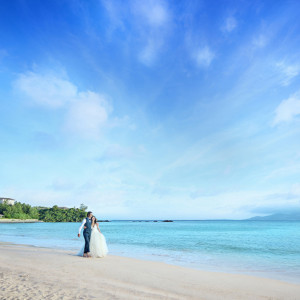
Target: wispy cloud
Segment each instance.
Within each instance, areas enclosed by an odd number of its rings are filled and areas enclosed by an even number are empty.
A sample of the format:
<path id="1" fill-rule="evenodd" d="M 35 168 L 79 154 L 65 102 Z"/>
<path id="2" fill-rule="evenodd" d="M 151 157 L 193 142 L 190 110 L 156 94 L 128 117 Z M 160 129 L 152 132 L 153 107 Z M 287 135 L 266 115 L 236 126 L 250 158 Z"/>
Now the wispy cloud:
<path id="1" fill-rule="evenodd" d="M 132 147 L 125 147 L 118 144 L 112 144 L 105 149 L 101 156 L 96 160 L 101 161 L 114 160 L 127 159 L 133 157 L 134 154 L 132 149 L 130 148 Z"/>
<path id="2" fill-rule="evenodd" d="M 111 119 L 108 125 L 108 126 L 112 128 L 114 127 L 118 127 L 129 128 L 131 130 L 136 130 L 137 126 L 133 121 L 128 115 L 126 115 L 122 117 L 115 117 Z"/>
<path id="3" fill-rule="evenodd" d="M 276 125 L 282 122 L 290 122 L 294 120 L 299 114 L 300 116 L 300 92 L 294 94 L 287 99 L 282 101 L 276 109 L 275 112 L 275 117 L 273 121 L 273 125 Z"/>
<path id="4" fill-rule="evenodd" d="M 152 64 L 155 60 L 158 53 L 158 49 L 160 48 L 161 42 L 157 40 L 156 42 L 154 39 L 149 39 L 146 44 L 141 50 L 138 56 L 140 61 L 145 65 L 149 66 L 153 65 Z"/>
<path id="5" fill-rule="evenodd" d="M 233 31 L 237 26 L 237 22 L 235 18 L 233 17 L 227 17 L 225 21 L 221 28 L 222 31 L 225 32 L 229 33 Z"/>
<path id="6" fill-rule="evenodd" d="M 124 13 L 122 9 L 122 3 L 117 3 L 113 1 L 107 0 L 102 0 L 101 2 L 105 9 L 110 19 L 110 26 L 109 30 L 112 31 L 116 29 L 117 28 L 121 28 L 123 31 L 125 28 L 125 26 L 123 22 L 123 15 Z"/>
<path id="7" fill-rule="evenodd" d="M 266 35 L 261 33 L 262 34 L 259 34 L 253 38 L 252 43 L 255 49 L 256 48 L 262 48 L 266 46 L 269 40 L 267 36 Z"/>
<path id="8" fill-rule="evenodd" d="M 299 161 L 295 159 L 293 160 L 291 159 L 290 163 L 284 166 L 273 170 L 263 179 L 264 181 L 276 178 L 286 178 L 284 177 L 295 175 L 300 173 L 300 163 L 297 162 Z"/>
<path id="9" fill-rule="evenodd" d="M 159 28 L 169 22 L 170 18 L 170 15 L 167 6 L 167 2 L 160 0 L 139 1 L 135 0 L 136 1 L 132 1 L 132 9 L 134 14 L 139 18 L 141 22 L 145 22 L 147 24 L 151 27 L 155 27 Z"/>
<path id="10" fill-rule="evenodd" d="M 292 198 L 289 192 L 274 189 L 272 190 L 253 190 L 228 192 L 210 196 L 203 196 L 197 199 L 206 203 L 206 209 L 210 209 L 213 216 L 213 207 L 220 207 L 222 212 L 225 216 L 227 212 L 229 216 L 236 217 L 235 214 L 244 218 L 251 217 L 258 214 L 263 215 L 271 214 L 276 212 L 285 211 L 291 211 L 294 209 L 300 209 L 300 194 L 293 195 Z M 214 215 L 218 215 L 217 211 Z"/>
<path id="11" fill-rule="evenodd" d="M 8 56 L 8 52 L 4 49 L 0 49 L 0 63 L 1 63 L 4 57 Z"/>
<path id="12" fill-rule="evenodd" d="M 69 81 L 65 79 L 51 73 L 46 73 L 25 72 L 27 73 L 20 74 L 14 84 L 15 89 L 19 92 L 28 97 L 34 104 L 42 106 L 49 108 L 58 108 L 63 106 L 69 102 L 73 101 L 77 96 L 77 87 Z"/>
<path id="13" fill-rule="evenodd" d="M 16 91 L 24 96 L 34 105 L 49 109 L 59 109 L 64 108 L 65 114 L 64 129 L 83 137 L 90 137 L 94 138 L 99 136 L 101 130 L 108 120 L 108 114 L 112 111 L 112 107 L 104 97 L 97 93 L 90 91 L 79 92 L 77 87 L 72 82 L 53 73 L 42 73 L 28 72 L 19 75 L 17 80 L 14 83 L 15 92 Z"/>
<path id="14" fill-rule="evenodd" d="M 69 131 L 79 135 L 83 137 L 94 138 L 100 137 L 101 130 L 106 124 L 108 120 L 108 115 L 111 109 L 108 103 L 104 97 L 96 93 L 89 91 L 86 92 L 78 93 L 76 101 L 71 104 L 67 113 L 65 128 Z"/>
<path id="15" fill-rule="evenodd" d="M 143 65 L 150 66 L 158 59 L 160 51 L 164 46 L 169 32 L 172 18 L 170 10 L 166 1 L 162 0 L 157 0 L 141 1 L 131 0 L 128 6 L 124 4 L 110 1 L 102 1 L 102 3 L 105 8 L 110 19 L 110 25 L 108 30 L 112 31 L 117 28 L 126 29 L 127 25 L 132 31 L 133 38 L 131 39 L 131 43 L 136 43 L 133 48 L 137 53 L 137 58 Z"/>
<path id="16" fill-rule="evenodd" d="M 212 51 L 208 46 L 206 46 L 204 47 L 199 49 L 195 52 L 194 56 L 196 63 L 199 67 L 208 67 L 211 63 L 215 57 L 215 55 Z"/>
<path id="17" fill-rule="evenodd" d="M 132 11 L 135 18 L 135 26 L 140 29 L 138 30 L 141 37 L 144 41 L 144 45 L 141 49 L 138 55 L 139 60 L 145 65 L 150 66 L 154 63 L 158 56 L 160 51 L 164 45 L 167 34 L 169 30 L 171 19 L 171 14 L 168 8 L 167 2 L 160 0 L 152 0 L 148 1 L 132 1 Z"/>
<path id="18" fill-rule="evenodd" d="M 283 75 L 282 82 L 281 82 L 283 86 L 288 86 L 292 81 L 292 80 L 300 74 L 300 64 L 289 64 L 284 61 L 282 61 L 278 63 L 277 62 L 276 66 L 282 74 Z"/>

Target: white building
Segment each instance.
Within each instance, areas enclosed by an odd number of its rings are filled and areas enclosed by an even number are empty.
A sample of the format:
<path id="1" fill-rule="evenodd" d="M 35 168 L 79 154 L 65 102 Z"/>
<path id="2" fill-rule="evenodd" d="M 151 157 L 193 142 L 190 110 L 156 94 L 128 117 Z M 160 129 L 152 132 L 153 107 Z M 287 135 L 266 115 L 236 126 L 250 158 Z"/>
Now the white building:
<path id="1" fill-rule="evenodd" d="M 0 204 L 5 204 L 14 205 L 16 201 L 14 199 L 10 198 L 6 198 L 0 197 Z"/>

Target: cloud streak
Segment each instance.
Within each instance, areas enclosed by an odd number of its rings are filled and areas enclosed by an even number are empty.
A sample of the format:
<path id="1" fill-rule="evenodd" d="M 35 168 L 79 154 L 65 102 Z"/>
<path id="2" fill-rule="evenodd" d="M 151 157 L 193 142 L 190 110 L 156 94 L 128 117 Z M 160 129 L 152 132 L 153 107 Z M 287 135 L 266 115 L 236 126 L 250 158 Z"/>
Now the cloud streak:
<path id="1" fill-rule="evenodd" d="M 293 80 L 296 77 L 300 74 L 300 65 L 298 64 L 287 64 L 286 62 L 282 61 L 276 64 L 276 65 L 280 72 L 282 73 L 283 77 L 282 82 L 281 82 L 283 86 L 288 86 Z"/>
<path id="2" fill-rule="evenodd" d="M 280 123 L 287 123 L 291 122 L 296 119 L 297 116 L 300 115 L 300 92 L 299 92 L 295 94 L 294 94 L 287 99 L 282 101 L 278 106 L 275 111 L 275 117 L 273 121 L 273 125 L 276 125 Z"/>

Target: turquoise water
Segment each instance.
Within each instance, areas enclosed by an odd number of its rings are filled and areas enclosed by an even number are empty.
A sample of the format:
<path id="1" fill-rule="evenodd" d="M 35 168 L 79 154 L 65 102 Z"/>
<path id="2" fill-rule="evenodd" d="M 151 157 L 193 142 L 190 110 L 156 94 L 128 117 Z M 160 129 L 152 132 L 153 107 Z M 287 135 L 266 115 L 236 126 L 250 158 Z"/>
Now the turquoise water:
<path id="1" fill-rule="evenodd" d="M 151 222 L 113 221 L 108 223 L 100 223 L 100 227 L 107 240 L 108 246 L 111 254 L 151 260 L 157 260 L 179 265 L 207 270 L 249 274 L 279 279 L 291 282 L 300 283 L 300 221 L 176 221 L 172 223 Z M 76 238 L 80 223 L 35 223 L 31 224 L 0 224 L 0 241 L 54 248 L 66 249 L 77 252 L 83 243 L 83 238 Z"/>

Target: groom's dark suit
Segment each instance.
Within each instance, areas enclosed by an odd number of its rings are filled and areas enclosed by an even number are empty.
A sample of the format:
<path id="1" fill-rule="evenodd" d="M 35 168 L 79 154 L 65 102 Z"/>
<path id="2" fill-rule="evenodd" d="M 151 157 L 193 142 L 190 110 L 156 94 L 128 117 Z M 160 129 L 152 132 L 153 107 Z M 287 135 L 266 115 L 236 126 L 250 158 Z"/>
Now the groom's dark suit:
<path id="1" fill-rule="evenodd" d="M 91 219 L 87 218 L 86 217 L 85 229 L 84 227 L 83 235 L 85 240 L 85 244 L 84 253 L 86 253 L 90 252 L 90 245 L 91 229 Z"/>

